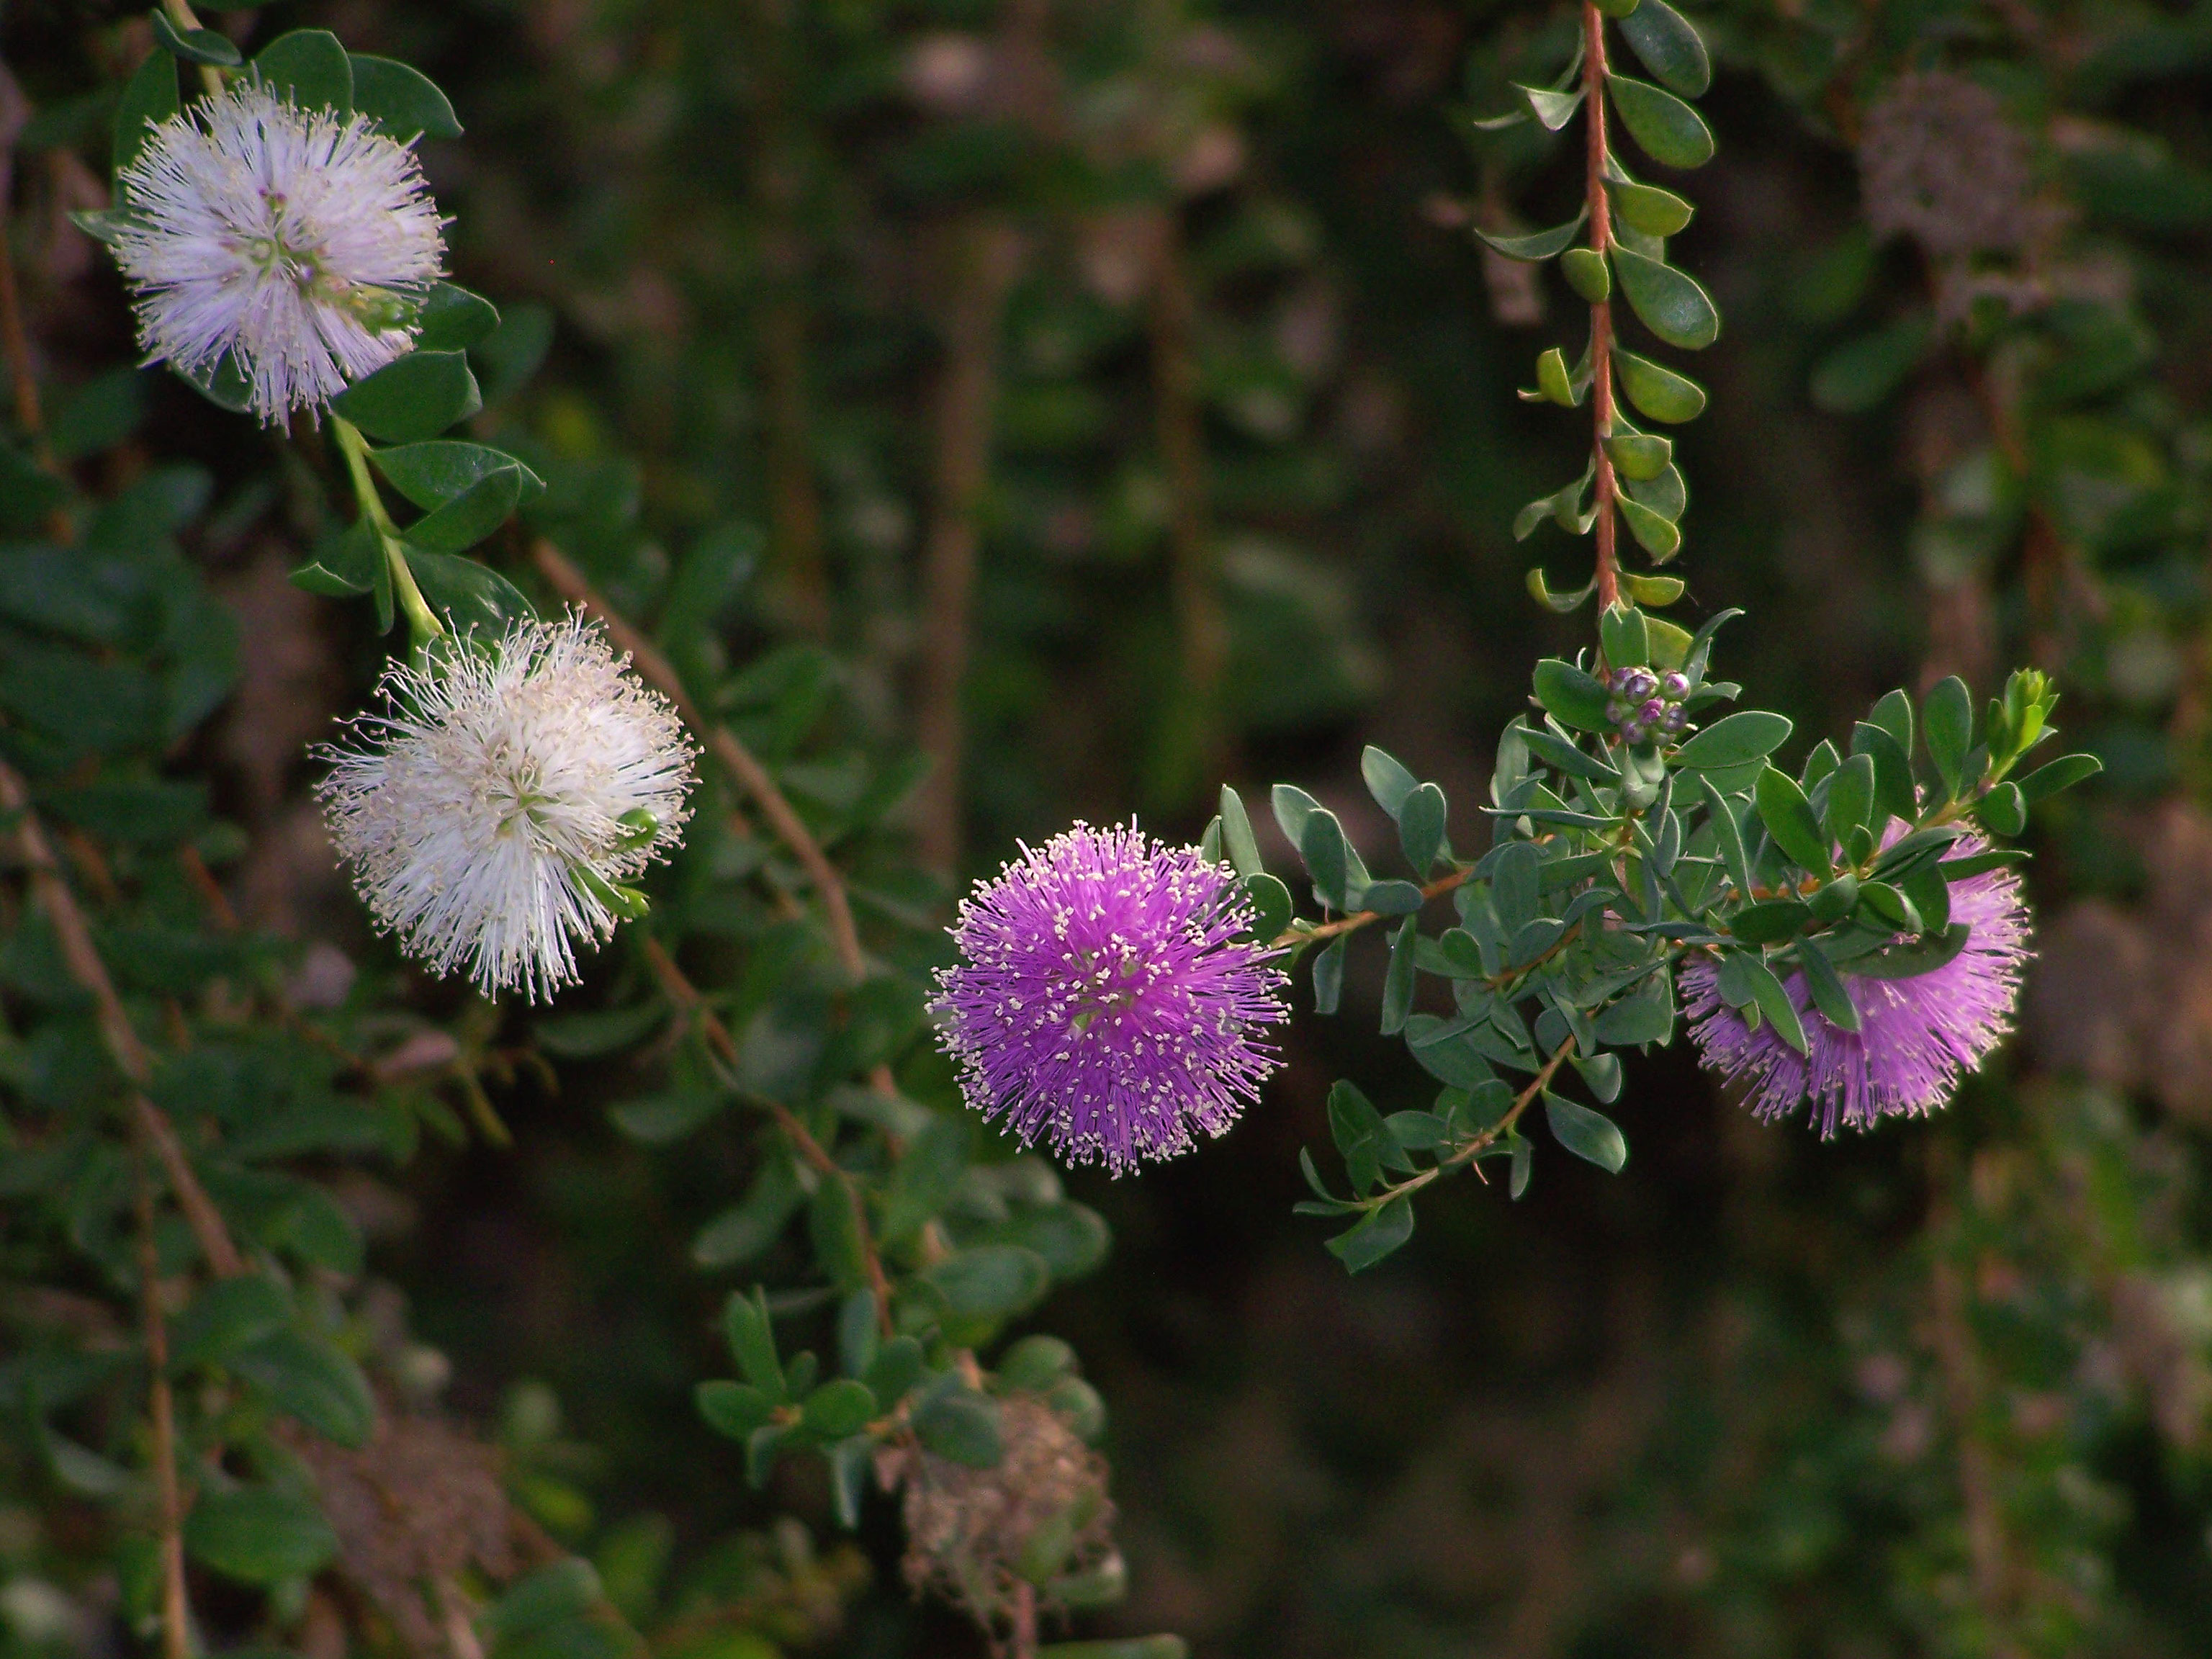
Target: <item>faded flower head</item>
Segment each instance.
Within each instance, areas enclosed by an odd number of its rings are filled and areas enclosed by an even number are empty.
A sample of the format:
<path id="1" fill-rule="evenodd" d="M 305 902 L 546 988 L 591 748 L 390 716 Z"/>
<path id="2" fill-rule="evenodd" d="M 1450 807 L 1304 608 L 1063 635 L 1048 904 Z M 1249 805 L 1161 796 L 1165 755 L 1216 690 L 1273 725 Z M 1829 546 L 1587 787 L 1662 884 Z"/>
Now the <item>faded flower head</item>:
<path id="1" fill-rule="evenodd" d="M 2008 117 L 1997 94 L 1964 76 L 1938 70 L 1906 73 L 1894 80 L 1867 112 L 1857 154 L 1868 222 L 1879 238 L 1908 234 L 1937 258 L 2020 250 L 2039 228 L 2030 201 L 2033 184 L 2027 137 Z"/>
<path id="2" fill-rule="evenodd" d="M 940 972 L 933 1007 L 969 1103 L 1030 1143 L 1042 1134 L 1073 1164 L 1102 1160 L 1115 1174 L 1189 1150 L 1196 1132 L 1220 1135 L 1279 1061 L 1261 1032 L 1285 1018 L 1282 973 L 1265 943 L 1242 939 L 1254 915 L 1229 868 L 1206 861 L 1195 848 L 1166 847 L 1130 826 L 1101 830 L 1082 823 L 1032 849 L 963 901 L 953 933 L 963 961 Z"/>
<path id="3" fill-rule="evenodd" d="M 1680 974 L 1692 1034 L 1707 1068 L 1746 1086 L 1753 1113 L 1769 1121 L 1787 1116 L 1808 1099 L 1825 1139 L 1840 1124 L 1863 1131 L 1887 1115 L 1925 1115 L 1945 1103 L 1961 1077 L 1977 1068 L 2010 1030 L 2028 957 L 2027 908 L 2017 877 L 2000 867 L 1950 883 L 1951 921 L 1971 930 L 1963 951 L 1944 965 L 1913 978 L 1889 979 L 1844 975 L 1843 985 L 1860 1018 L 1861 1030 L 1850 1033 L 1831 1024 L 1815 1009 L 1802 972 L 1789 975 L 1784 986 L 1803 1028 L 1810 1053 L 1800 1056 L 1765 1022 L 1755 1031 L 1721 998 L 1717 964 L 1701 957 Z M 1968 835 L 1954 844 L 1947 861 L 1987 850 L 1980 839 Z"/>
<path id="4" fill-rule="evenodd" d="M 901 1455 L 905 1479 L 903 1511 L 908 1542 L 904 1572 L 915 1590 L 934 1589 L 991 1629 L 1007 1622 L 1021 1586 L 1042 1579 L 1043 1599 L 1051 1606 L 1054 1585 L 1067 1578 L 1120 1571 L 1120 1558 L 1112 1539 L 1115 1509 L 1107 1495 L 1109 1467 L 1043 1400 L 1017 1391 L 998 1401 L 1003 1452 L 990 1468 L 971 1468 L 916 1449 Z"/>
<path id="5" fill-rule="evenodd" d="M 136 289 L 140 339 L 149 362 L 167 362 L 188 376 L 205 376 L 228 354 L 250 387 L 252 408 L 265 424 L 279 424 L 296 408 L 319 409 L 352 381 L 384 366 L 411 346 L 410 304 L 442 270 L 442 225 L 413 152 L 376 130 L 367 116 L 299 109 L 257 81 L 238 80 L 226 91 L 158 125 L 117 179 L 118 203 L 129 214 L 112 236 L 117 262 Z"/>
<path id="6" fill-rule="evenodd" d="M 428 665 L 393 665 L 382 685 L 389 712 L 356 720 L 361 747 L 324 750 L 334 769 L 319 787 L 331 834 L 378 921 L 441 975 L 463 964 L 486 993 L 517 988 L 533 1000 L 576 978 L 574 941 L 605 939 L 642 901 L 623 886 L 679 840 L 695 755 L 669 702 L 641 684 L 580 614 L 557 622 L 520 621 L 489 650 L 468 641 Z"/>

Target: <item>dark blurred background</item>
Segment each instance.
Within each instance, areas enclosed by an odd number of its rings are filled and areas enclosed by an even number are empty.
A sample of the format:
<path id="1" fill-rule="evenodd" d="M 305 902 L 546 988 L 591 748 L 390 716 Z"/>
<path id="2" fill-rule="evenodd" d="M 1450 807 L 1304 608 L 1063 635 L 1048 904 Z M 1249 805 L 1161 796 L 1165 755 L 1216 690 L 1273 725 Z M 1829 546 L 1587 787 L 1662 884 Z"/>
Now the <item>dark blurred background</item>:
<path id="1" fill-rule="evenodd" d="M 1343 1018 L 1295 1024 L 1286 1071 L 1232 1134 L 1140 1179 L 1068 1178 L 1115 1229 L 1109 1263 L 1042 1310 L 1103 1391 L 1133 1596 L 1107 1627 L 1180 1631 L 1212 1656 L 2188 1655 L 2212 1650 L 2212 865 L 2203 586 L 2212 483 L 2212 9 L 2117 0 L 1730 0 L 1694 13 L 1716 46 L 1717 161 L 1677 185 L 1701 210 L 1677 247 L 1720 301 L 1726 332 L 1698 364 L 1715 406 L 1686 435 L 1688 615 L 1741 604 L 1720 654 L 1755 700 L 1839 739 L 1875 696 L 1958 672 L 1986 693 L 2015 659 L 2059 675 L 2062 723 L 2109 771 L 2041 830 L 2031 877 L 2045 957 L 2013 1047 L 1941 1117 L 1833 1142 L 1751 1121 L 1675 1050 L 1632 1068 L 1624 1176 L 1552 1157 L 1522 1203 L 1466 1178 L 1432 1195 L 1412 1247 L 1355 1281 L 1290 1211 L 1330 1080 L 1353 1074 L 1390 1110 L 1434 1090 L 1371 1031 L 1381 959 L 1356 955 Z M 268 10 L 422 64 L 450 92 L 469 136 L 424 149 L 464 281 L 543 331 L 544 364 L 488 429 L 637 502 L 646 537 L 595 556 L 587 513 L 568 532 L 620 600 L 705 547 L 728 595 L 692 648 L 757 690 L 817 684 L 843 728 L 882 750 L 919 740 L 943 761 L 904 818 L 937 885 L 860 898 L 945 915 L 957 884 L 1078 817 L 1195 836 L 1217 784 L 1297 780 L 1376 840 L 1356 760 L 1373 741 L 1452 793 L 1461 845 L 1531 664 L 1588 628 L 1527 598 L 1531 562 L 1578 586 L 1587 550 L 1548 529 L 1516 546 L 1512 514 L 1578 465 L 1579 422 L 1513 397 L 1542 346 L 1579 340 L 1581 309 L 1552 276 L 1487 255 L 1470 233 L 1567 217 L 1579 162 L 1526 135 L 1472 137 L 1461 121 L 1557 70 L 1570 21 L 1550 8 L 1407 0 L 332 0 Z M 690 1245 L 738 1182 L 733 1146 L 640 1147 L 608 1122 L 619 1068 L 582 1063 L 493 1089 L 515 1145 L 437 1147 L 368 1193 L 374 1262 L 453 1368 L 448 1401 L 505 1432 L 533 1514 L 619 1579 L 624 1548 L 687 1551 L 795 1512 L 833 1548 L 821 1479 L 795 1462 L 762 1495 L 690 1406 L 732 1275 L 701 1272 Z M 258 920 L 362 934 L 314 841 L 296 750 L 365 690 L 378 651 L 281 585 L 282 563 L 240 550 L 226 578 L 252 642 L 228 765 L 256 848 L 240 882 Z M 885 1511 L 819 1647 L 854 1657 L 977 1652 L 973 1630 L 908 1597 Z M 77 7 L 18 0 L 3 24 L 11 63 L 64 52 Z M 775 1633 L 736 1628 L 695 1659 L 758 1659 Z M 198 412 L 171 388 L 163 416 L 188 447 Z"/>

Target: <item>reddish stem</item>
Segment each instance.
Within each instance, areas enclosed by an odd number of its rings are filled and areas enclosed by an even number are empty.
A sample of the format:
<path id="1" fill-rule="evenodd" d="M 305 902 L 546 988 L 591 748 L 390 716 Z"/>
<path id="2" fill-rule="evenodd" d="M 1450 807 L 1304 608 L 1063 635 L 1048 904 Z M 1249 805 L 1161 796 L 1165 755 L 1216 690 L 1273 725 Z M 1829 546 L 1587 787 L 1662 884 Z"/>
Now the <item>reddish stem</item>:
<path id="1" fill-rule="evenodd" d="M 1613 425 L 1614 404 L 1610 360 L 1613 343 L 1610 301 L 1601 301 L 1591 306 L 1591 382 L 1595 432 L 1595 581 L 1601 614 L 1618 602 L 1614 471 L 1603 444 Z M 1610 246 L 1609 200 L 1605 184 L 1607 147 L 1604 93 L 1606 62 L 1602 15 L 1592 0 L 1584 0 L 1584 104 L 1588 138 L 1586 188 L 1590 248 L 1602 258 Z"/>

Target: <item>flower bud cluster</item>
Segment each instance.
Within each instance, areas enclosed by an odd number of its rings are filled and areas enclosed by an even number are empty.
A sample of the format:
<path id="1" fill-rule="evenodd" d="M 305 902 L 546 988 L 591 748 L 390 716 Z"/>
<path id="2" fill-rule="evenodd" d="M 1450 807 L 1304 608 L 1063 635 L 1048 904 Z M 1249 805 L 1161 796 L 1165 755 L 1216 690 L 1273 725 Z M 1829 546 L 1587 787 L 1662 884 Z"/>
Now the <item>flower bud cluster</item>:
<path id="1" fill-rule="evenodd" d="M 1685 701 L 1693 689 L 1689 678 L 1678 671 L 1661 674 L 1644 666 L 1614 668 L 1601 676 L 1612 695 L 1606 707 L 1606 715 L 1624 742 L 1635 745 L 1656 738 L 1680 737 L 1688 726 Z"/>

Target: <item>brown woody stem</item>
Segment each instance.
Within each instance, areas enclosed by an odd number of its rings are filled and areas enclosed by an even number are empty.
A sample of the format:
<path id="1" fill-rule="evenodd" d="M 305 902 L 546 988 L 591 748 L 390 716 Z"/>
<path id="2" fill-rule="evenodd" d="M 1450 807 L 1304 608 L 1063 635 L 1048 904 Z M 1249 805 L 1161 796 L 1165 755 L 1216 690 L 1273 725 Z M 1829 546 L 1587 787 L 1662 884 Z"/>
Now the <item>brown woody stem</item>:
<path id="1" fill-rule="evenodd" d="M 1618 602 L 1617 528 L 1614 509 L 1617 486 L 1613 465 L 1604 446 L 1614 420 L 1613 387 L 1610 361 L 1613 344 L 1611 304 L 1607 300 L 1591 305 L 1590 367 L 1594 428 L 1595 582 L 1601 615 Z M 1584 111 L 1588 138 L 1586 188 L 1590 248 L 1603 259 L 1611 245 L 1609 205 L 1605 178 L 1607 148 L 1605 107 L 1606 48 L 1602 15 L 1592 0 L 1584 0 Z"/>

